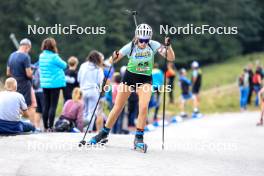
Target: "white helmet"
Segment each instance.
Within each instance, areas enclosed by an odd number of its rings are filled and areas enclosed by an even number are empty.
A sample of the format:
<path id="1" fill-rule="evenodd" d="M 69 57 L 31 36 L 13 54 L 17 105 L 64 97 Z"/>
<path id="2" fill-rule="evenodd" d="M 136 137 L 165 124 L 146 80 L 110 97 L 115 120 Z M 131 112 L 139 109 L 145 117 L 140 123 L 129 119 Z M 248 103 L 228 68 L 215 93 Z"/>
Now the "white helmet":
<path id="1" fill-rule="evenodd" d="M 138 25 L 135 31 L 135 37 L 143 39 L 151 39 L 152 35 L 152 28 L 147 24 L 141 24 L 139 25 Z"/>
<path id="2" fill-rule="evenodd" d="M 193 69 L 194 68 L 199 68 L 199 63 L 197 61 L 193 61 L 191 65 Z"/>

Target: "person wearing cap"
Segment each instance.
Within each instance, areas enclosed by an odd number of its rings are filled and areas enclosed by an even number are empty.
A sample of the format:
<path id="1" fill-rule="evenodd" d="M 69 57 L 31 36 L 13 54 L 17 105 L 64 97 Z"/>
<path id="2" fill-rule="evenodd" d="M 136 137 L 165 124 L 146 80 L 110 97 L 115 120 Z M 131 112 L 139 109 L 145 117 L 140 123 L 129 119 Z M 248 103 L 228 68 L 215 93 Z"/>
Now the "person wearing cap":
<path id="1" fill-rule="evenodd" d="M 5 90 L 0 92 L 0 134 L 15 134 L 25 132 L 35 131 L 36 130 L 34 126 L 30 123 L 22 121 L 21 119 L 21 115 L 24 117 L 29 117 L 29 115 L 28 108 L 23 95 L 17 92 L 17 80 L 11 77 L 6 79 L 4 88 Z"/>
<path id="2" fill-rule="evenodd" d="M 6 73 L 8 77 L 12 76 L 16 79 L 17 83 L 17 91 L 23 95 L 26 103 L 29 108 L 29 118 L 32 123 L 35 124 L 35 113 L 37 105 L 36 100 L 32 86 L 32 81 L 31 83 L 32 78 L 31 61 L 31 57 L 30 59 L 29 53 L 31 49 L 31 43 L 29 39 L 25 38 L 20 41 L 20 44 L 18 50 L 12 53 L 9 57 L 7 64 L 7 69 Z"/>
<path id="3" fill-rule="evenodd" d="M 191 65 L 192 69 L 192 92 L 194 100 L 195 107 L 193 111 L 193 113 L 199 113 L 199 109 L 198 109 L 200 101 L 200 99 L 199 94 L 202 82 L 202 72 L 200 68 L 199 67 L 199 63 L 197 61 L 193 61 Z"/>
<path id="4" fill-rule="evenodd" d="M 163 45 L 157 41 L 151 40 L 153 31 L 151 27 L 147 24 L 141 24 L 136 27 L 134 39 L 121 48 L 119 51 L 115 51 L 110 59 L 112 63 L 116 63 L 126 56 L 127 56 L 128 62 L 127 69 L 121 82 L 118 90 L 117 95 L 114 106 L 109 115 L 107 121 L 105 125 L 99 133 L 87 142 L 91 144 L 96 144 L 102 141 L 107 139 L 109 133 L 123 109 L 126 102 L 132 91 L 133 92 L 137 92 L 139 99 L 139 111 L 137 121 L 137 128 L 134 141 L 134 147 L 139 149 L 142 145 L 144 150 L 146 145 L 143 140 L 144 130 L 146 124 L 148 109 L 149 102 L 152 94 L 152 72 L 154 61 L 154 57 L 157 52 L 163 57 L 170 61 L 174 61 L 175 57 L 174 52 L 171 46 L 169 38 L 165 37 L 165 45 Z"/>

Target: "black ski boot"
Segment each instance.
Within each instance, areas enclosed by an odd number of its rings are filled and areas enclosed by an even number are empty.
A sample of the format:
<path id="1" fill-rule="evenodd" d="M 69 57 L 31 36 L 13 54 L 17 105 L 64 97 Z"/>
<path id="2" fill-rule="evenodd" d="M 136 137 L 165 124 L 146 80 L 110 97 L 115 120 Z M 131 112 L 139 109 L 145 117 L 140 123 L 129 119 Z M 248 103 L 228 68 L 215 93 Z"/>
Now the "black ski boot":
<path id="1" fill-rule="evenodd" d="M 90 139 L 87 143 L 87 145 L 94 145 L 98 144 L 103 145 L 107 143 L 108 141 L 108 139 L 107 139 L 110 129 L 107 129 L 103 128 L 99 133 Z"/>

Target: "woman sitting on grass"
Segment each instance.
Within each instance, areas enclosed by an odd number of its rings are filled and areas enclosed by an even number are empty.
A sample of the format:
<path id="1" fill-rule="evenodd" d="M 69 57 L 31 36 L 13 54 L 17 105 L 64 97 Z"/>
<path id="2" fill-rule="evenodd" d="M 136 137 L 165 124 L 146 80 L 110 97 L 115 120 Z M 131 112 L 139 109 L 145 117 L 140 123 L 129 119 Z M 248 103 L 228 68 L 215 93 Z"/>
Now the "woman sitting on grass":
<path id="1" fill-rule="evenodd" d="M 72 99 L 66 101 L 63 108 L 62 114 L 60 118 L 63 119 L 70 120 L 68 121 L 73 122 L 76 127 L 82 132 L 83 130 L 84 125 L 83 120 L 83 107 L 84 107 L 82 99 L 82 93 L 80 89 L 81 88 L 74 88 L 72 95 Z"/>

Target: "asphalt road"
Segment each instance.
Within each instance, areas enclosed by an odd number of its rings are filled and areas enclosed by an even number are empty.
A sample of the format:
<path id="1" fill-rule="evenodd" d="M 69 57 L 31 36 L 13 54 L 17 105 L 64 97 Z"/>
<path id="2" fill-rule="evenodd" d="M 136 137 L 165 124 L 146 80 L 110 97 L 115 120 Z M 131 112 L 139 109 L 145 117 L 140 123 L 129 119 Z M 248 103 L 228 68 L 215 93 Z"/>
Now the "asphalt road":
<path id="1" fill-rule="evenodd" d="M 189 120 L 181 123 L 171 125 L 166 128 L 165 150 L 161 150 L 161 128 L 145 134 L 145 141 L 149 146 L 148 153 L 145 154 L 132 150 L 133 135 L 110 135 L 108 146 L 93 148 L 79 148 L 78 143 L 83 134 L 71 133 L 47 133 L 4 137 L 0 137 L 0 176 L 62 176 L 75 175 L 79 176 L 102 175 L 173 175 L 191 176 L 195 175 L 202 176 L 226 176 L 230 175 L 235 176 L 264 176 L 264 127 L 256 127 L 255 125 L 258 119 L 259 113 L 242 113 L 230 114 L 226 113 L 202 118 Z"/>

